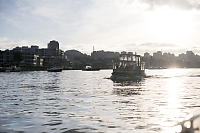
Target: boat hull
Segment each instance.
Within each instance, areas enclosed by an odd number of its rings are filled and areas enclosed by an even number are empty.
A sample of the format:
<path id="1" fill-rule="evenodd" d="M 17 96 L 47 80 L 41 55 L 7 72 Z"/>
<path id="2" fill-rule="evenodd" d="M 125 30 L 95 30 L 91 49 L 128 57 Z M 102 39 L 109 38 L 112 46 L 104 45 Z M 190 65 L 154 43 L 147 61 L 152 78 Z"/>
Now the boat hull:
<path id="1" fill-rule="evenodd" d="M 134 72 L 127 71 L 123 72 L 125 71 L 121 72 L 115 72 L 117 71 L 113 72 L 111 77 L 110 78 L 111 80 L 116 81 L 135 81 L 140 80 L 145 77 L 145 75 L 144 71 L 139 71 L 141 72 L 136 71 L 138 72 L 132 71 Z"/>
<path id="2" fill-rule="evenodd" d="M 110 78 L 111 80 L 116 81 L 135 81 L 140 80 L 146 76 L 140 75 L 142 76 L 131 76 L 133 77 L 127 76 L 116 76 L 112 75 Z"/>
<path id="3" fill-rule="evenodd" d="M 84 69 L 81 71 L 99 71 L 101 69 L 96 68 L 98 69 L 92 68 L 90 69 Z"/>

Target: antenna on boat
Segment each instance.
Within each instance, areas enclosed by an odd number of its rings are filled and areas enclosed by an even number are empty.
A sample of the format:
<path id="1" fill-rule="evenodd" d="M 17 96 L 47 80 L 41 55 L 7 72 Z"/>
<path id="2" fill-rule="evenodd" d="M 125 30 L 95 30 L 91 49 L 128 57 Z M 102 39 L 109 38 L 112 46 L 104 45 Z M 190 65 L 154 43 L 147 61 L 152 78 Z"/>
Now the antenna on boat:
<path id="1" fill-rule="evenodd" d="M 94 51 L 94 44 L 93 46 L 93 53 Z"/>

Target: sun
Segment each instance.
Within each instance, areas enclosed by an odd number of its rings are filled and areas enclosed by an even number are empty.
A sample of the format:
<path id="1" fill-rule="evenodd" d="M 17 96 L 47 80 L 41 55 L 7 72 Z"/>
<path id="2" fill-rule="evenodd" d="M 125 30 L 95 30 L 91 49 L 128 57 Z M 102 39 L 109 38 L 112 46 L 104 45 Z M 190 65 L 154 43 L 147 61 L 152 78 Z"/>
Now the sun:
<path id="1" fill-rule="evenodd" d="M 146 20 L 147 29 L 146 30 L 151 32 L 152 35 L 154 40 L 156 40 L 160 42 L 171 42 L 175 43 L 183 41 L 186 39 L 191 39 L 189 38 L 192 34 L 193 24 L 191 16 L 187 11 L 179 10 L 168 7 L 162 7 L 155 10 L 150 11 L 147 13 Z"/>

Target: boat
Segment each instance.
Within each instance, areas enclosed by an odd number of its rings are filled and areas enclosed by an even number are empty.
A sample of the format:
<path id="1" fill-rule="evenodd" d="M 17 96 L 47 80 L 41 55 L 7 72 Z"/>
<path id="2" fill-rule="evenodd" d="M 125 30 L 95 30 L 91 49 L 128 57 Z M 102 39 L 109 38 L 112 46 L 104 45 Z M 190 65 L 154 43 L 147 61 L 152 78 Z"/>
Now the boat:
<path id="1" fill-rule="evenodd" d="M 91 66 L 87 66 L 83 69 L 81 70 L 84 71 L 99 71 L 101 69 L 99 68 L 94 68 Z"/>
<path id="2" fill-rule="evenodd" d="M 199 114 L 197 115 L 191 115 L 186 119 L 184 121 L 180 122 L 171 128 L 171 131 L 174 133 L 199 133 L 200 131 L 200 116 Z"/>
<path id="3" fill-rule="evenodd" d="M 22 70 L 18 67 L 14 66 L 10 67 L 7 67 L 3 69 L 0 70 L 2 72 L 20 72 Z"/>
<path id="4" fill-rule="evenodd" d="M 62 68 L 52 67 L 54 68 L 50 68 L 46 70 L 49 72 L 61 72 L 62 70 Z"/>
<path id="5" fill-rule="evenodd" d="M 111 80 L 116 81 L 134 81 L 139 80 L 144 77 L 145 77 L 145 66 L 144 62 L 141 61 L 141 56 L 136 54 L 137 53 L 133 54 L 132 52 L 121 52 L 120 56 L 118 60 L 113 61 L 113 69 L 112 76 L 110 78 Z"/>

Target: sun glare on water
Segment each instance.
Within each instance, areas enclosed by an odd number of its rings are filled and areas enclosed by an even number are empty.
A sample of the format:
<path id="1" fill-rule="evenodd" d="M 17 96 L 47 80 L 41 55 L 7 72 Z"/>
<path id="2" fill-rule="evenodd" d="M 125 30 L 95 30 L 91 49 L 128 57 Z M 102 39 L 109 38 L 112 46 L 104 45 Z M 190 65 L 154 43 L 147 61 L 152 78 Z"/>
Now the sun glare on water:
<path id="1" fill-rule="evenodd" d="M 169 78 L 175 77 L 184 76 L 186 73 L 185 74 L 184 69 L 174 68 L 170 68 L 172 69 L 167 69 L 163 71 L 163 76 L 166 77 L 171 77 Z"/>
<path id="2" fill-rule="evenodd" d="M 179 126 L 173 127 L 176 123 L 175 122 L 179 121 L 179 117 L 184 115 L 184 112 L 181 112 L 180 108 L 184 107 L 183 106 L 180 100 L 180 94 L 186 90 L 182 87 L 183 85 L 184 79 L 180 79 L 179 77 L 181 76 L 181 77 L 185 74 L 183 69 L 178 69 L 174 68 L 172 69 L 168 69 L 164 70 L 163 76 L 168 78 L 163 79 L 165 80 L 164 86 L 163 84 L 164 89 L 166 92 L 166 96 L 167 106 L 165 107 L 161 107 L 160 105 L 160 113 L 163 114 L 164 114 L 165 118 L 169 120 L 162 123 L 160 124 L 164 127 L 165 127 L 162 133 L 174 133 L 178 131 L 180 131 L 183 129 Z"/>

